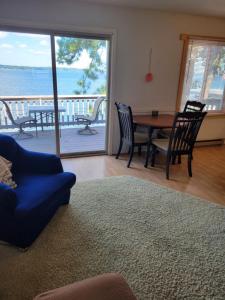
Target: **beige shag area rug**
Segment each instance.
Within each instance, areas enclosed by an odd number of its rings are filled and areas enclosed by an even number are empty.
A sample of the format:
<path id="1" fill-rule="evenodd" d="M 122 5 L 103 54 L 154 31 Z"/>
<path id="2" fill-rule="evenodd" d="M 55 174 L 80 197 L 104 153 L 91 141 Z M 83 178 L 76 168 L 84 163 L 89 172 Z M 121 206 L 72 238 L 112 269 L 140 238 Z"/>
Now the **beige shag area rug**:
<path id="1" fill-rule="evenodd" d="M 27 252 L 20 252 L 16 249 L 5 246 L 0 246 L 0 299 L 29 300 L 38 293 L 102 273 L 115 271 L 122 273 L 140 300 L 161 299 L 225 299 L 225 208 L 206 202 L 187 194 L 182 193 L 145 181 L 136 178 L 123 176 L 125 177 L 111 177 L 101 180 L 79 183 L 73 188 L 70 205 L 60 208 L 54 218 Z"/>

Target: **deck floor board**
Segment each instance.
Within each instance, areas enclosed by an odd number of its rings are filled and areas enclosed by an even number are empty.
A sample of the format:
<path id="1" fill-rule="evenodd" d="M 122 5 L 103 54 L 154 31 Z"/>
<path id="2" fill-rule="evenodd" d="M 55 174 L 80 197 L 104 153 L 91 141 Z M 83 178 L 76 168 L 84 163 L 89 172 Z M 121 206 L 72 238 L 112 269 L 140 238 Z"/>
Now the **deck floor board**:
<path id="1" fill-rule="evenodd" d="M 94 126 L 98 133 L 95 135 L 80 135 L 78 132 L 79 128 L 62 128 L 61 131 L 60 143 L 61 149 L 61 153 L 75 153 L 97 151 L 105 151 L 105 138 L 106 126 Z M 32 131 L 33 137 L 28 139 L 17 139 L 17 142 L 23 147 L 28 150 L 41 152 L 48 153 L 56 153 L 55 146 L 55 134 L 54 130 L 45 129 L 44 131 L 39 130 L 37 138 L 34 131 L 33 133 Z M 6 132 L 1 131 L 2 134 L 6 134 Z M 12 133 L 7 133 L 8 135 L 12 135 Z"/>

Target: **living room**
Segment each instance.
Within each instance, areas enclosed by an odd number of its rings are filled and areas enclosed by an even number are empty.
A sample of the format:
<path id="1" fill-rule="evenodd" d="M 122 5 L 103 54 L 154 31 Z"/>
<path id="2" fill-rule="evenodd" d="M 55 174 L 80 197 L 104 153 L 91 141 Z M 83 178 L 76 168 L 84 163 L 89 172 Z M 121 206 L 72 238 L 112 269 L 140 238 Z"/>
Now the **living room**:
<path id="1" fill-rule="evenodd" d="M 182 110 L 182 88 L 185 81 L 185 69 L 188 55 L 187 36 L 189 41 L 221 44 L 224 50 L 225 36 L 225 4 L 221 1 L 207 4 L 200 0 L 186 3 L 159 1 L 80 1 L 66 0 L 26 1 L 1 0 L 0 31 L 49 35 L 49 43 L 53 45 L 53 37 L 62 35 L 97 39 L 109 42 L 108 57 L 106 107 L 101 118 L 106 123 L 99 122 L 89 127 L 97 130 L 97 135 L 80 135 L 76 133 L 84 125 L 60 124 L 60 109 L 63 115 L 68 99 L 62 99 L 55 113 L 56 128 L 53 135 L 45 136 L 53 126 L 45 124 L 31 130 L 25 126 L 25 132 L 32 132 L 32 137 L 24 141 L 14 140 L 28 150 L 45 152 L 47 165 L 51 166 L 52 156 L 47 163 L 48 152 L 60 156 L 64 172 L 76 175 L 76 185 L 73 175 L 67 175 L 68 182 L 67 191 L 72 188 L 69 204 L 59 208 L 52 219 L 24 252 L 11 245 L 0 245 L 0 266 L 1 270 L 0 299 L 32 299 L 38 294 L 98 275 L 113 272 L 122 274 L 138 299 L 195 299 L 199 297 L 211 299 L 221 299 L 225 298 L 224 263 L 224 254 L 225 157 L 225 141 L 224 80 L 222 106 L 214 111 L 208 109 L 200 128 L 192 155 L 192 178 L 188 172 L 186 155 L 182 156 L 181 163 L 171 163 L 169 181 L 165 175 L 165 156 L 156 150 L 156 164 L 152 167 L 152 160 L 145 169 L 146 147 L 139 156 L 135 149 L 129 169 L 127 165 L 130 156 L 124 147 L 119 159 L 115 159 L 120 141 L 120 128 L 115 103 L 119 102 L 131 107 L 134 116 L 148 116 L 154 113 L 172 115 Z M 11 52 L 27 48 L 22 42 L 16 46 L 2 40 L 3 34 L 0 38 L 0 50 Z M 25 167 L 28 172 L 34 158 L 29 158 L 29 163 L 21 152 L 18 173 Z M 99 149 L 92 148 L 78 149 L 84 139 L 93 140 L 93 145 L 100 145 Z M 57 88 L 54 78 L 57 69 L 53 74 L 53 99 Z M 93 109 L 97 96 L 88 100 Z M 72 101 L 83 101 L 82 95 L 77 95 Z M 49 57 L 54 61 L 54 50 Z M 58 161 L 58 171 L 63 172 Z M 24 193 L 27 202 L 30 195 Z M 98 137 L 104 132 L 104 139 Z M 1 135 L 7 131 L 0 129 Z M 61 184 L 61 176 L 56 181 Z M 126 299 L 123 295 L 116 299 Z M 5 150 L 6 156 L 11 148 Z M 34 167 L 39 170 L 38 162 Z M 44 174 L 39 180 L 45 180 Z M 36 139 L 35 129 L 39 134 Z M 54 181 L 48 181 L 51 186 Z"/>

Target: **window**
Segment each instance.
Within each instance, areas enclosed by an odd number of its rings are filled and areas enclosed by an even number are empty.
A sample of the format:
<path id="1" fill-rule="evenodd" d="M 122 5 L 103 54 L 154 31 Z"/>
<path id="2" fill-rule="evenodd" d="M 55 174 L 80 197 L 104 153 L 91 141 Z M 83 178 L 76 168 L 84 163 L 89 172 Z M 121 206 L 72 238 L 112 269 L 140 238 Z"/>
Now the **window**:
<path id="1" fill-rule="evenodd" d="M 182 60 L 180 81 L 178 93 L 178 109 L 182 110 L 187 100 L 199 101 L 206 104 L 206 110 L 216 112 L 224 110 L 225 94 L 225 40 L 216 39 L 189 36 L 185 35 L 184 38 L 184 48 Z"/>

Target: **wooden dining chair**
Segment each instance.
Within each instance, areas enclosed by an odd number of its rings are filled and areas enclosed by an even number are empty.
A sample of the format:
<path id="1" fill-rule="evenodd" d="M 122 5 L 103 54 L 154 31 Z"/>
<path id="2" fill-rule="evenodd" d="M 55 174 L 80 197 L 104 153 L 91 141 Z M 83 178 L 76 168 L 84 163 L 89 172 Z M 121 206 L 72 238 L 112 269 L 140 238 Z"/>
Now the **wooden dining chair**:
<path id="1" fill-rule="evenodd" d="M 155 163 L 155 158 L 157 151 L 157 149 L 162 151 L 166 153 L 166 178 L 169 179 L 169 168 L 171 163 L 176 156 L 180 157 L 183 155 L 188 155 L 188 172 L 190 177 L 192 177 L 192 160 L 194 144 L 195 144 L 197 136 L 203 120 L 207 112 L 183 112 L 181 113 L 176 113 L 171 133 L 169 139 L 153 139 L 151 143 L 152 148 L 151 155 L 151 166 L 154 167 Z"/>
<path id="2" fill-rule="evenodd" d="M 188 100 L 187 102 L 186 100 L 185 108 L 184 106 L 183 112 L 202 112 L 206 104 L 204 104 L 199 101 L 194 101 Z M 179 156 L 178 159 L 178 163 L 181 163 L 181 156 Z M 177 162 L 176 161 L 176 155 L 173 160 L 173 163 Z M 193 155 L 192 158 L 193 160 Z"/>
<path id="3" fill-rule="evenodd" d="M 192 101 L 188 100 L 185 105 L 183 112 L 202 112 L 206 104 L 204 104 L 198 101 Z"/>
<path id="4" fill-rule="evenodd" d="M 119 103 L 115 103 L 117 109 L 119 122 L 120 134 L 120 141 L 118 151 L 116 157 L 116 159 L 118 159 L 122 149 L 123 145 L 127 145 L 129 148 L 129 154 L 130 154 L 127 166 L 129 168 L 133 157 L 134 149 L 137 145 L 139 154 L 141 154 L 141 148 L 142 146 L 146 146 L 148 144 L 149 138 L 147 134 L 143 133 L 135 132 L 134 130 L 133 117 L 131 107 L 124 104 Z"/>
<path id="5" fill-rule="evenodd" d="M 185 108 L 184 106 L 183 112 L 202 112 L 206 104 L 204 104 L 198 101 L 194 101 L 188 100 L 187 102 L 186 100 Z M 163 138 L 169 138 L 171 131 L 171 129 L 164 129 L 160 131 L 159 136 Z M 177 156 L 174 156 L 173 160 L 173 164 L 175 164 L 177 160 Z M 178 159 L 178 163 L 181 163 L 181 156 L 179 156 Z M 193 157 L 192 158 L 193 160 Z"/>
<path id="6" fill-rule="evenodd" d="M 199 112 L 203 111 L 204 108 L 206 104 L 204 104 L 198 101 L 192 101 L 188 100 L 185 105 L 183 112 Z M 161 129 L 159 133 L 159 137 L 166 138 L 170 137 L 171 129 Z"/>

